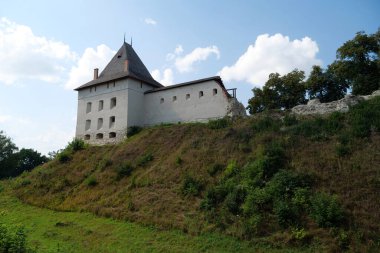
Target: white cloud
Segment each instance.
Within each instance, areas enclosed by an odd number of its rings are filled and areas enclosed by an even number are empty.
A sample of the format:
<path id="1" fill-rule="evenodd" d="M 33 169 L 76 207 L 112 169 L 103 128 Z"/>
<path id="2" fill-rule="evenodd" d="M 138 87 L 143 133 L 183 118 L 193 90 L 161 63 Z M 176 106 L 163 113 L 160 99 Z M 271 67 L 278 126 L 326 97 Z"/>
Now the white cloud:
<path id="1" fill-rule="evenodd" d="M 201 61 L 205 61 L 211 54 L 215 54 L 218 59 L 220 58 L 220 54 L 219 50 L 217 46 L 213 45 L 208 47 L 203 48 L 199 47 L 194 49 L 191 53 L 188 54 L 183 57 L 177 57 L 175 61 L 175 65 L 178 71 L 181 72 L 189 72 L 193 70 L 193 65 L 197 62 Z M 176 47 L 178 48 L 178 52 L 182 52 L 183 50 L 181 46 L 180 48 Z"/>
<path id="2" fill-rule="evenodd" d="M 282 75 L 287 73 L 296 68 L 303 70 L 307 73 L 309 73 L 313 65 L 321 65 L 323 62 L 315 57 L 319 50 L 317 43 L 308 37 L 305 37 L 300 40 L 295 40 L 291 41 L 288 36 L 284 36 L 281 34 L 277 34 L 270 36 L 267 34 L 263 34 L 258 36 L 254 44 L 249 46 L 246 52 L 238 59 L 236 63 L 231 66 L 226 66 L 218 73 L 226 81 L 234 80 L 239 81 L 245 81 L 256 86 L 263 86 L 268 79 L 269 74 L 272 73 L 277 72 Z"/>
<path id="3" fill-rule="evenodd" d="M 174 53 L 168 53 L 166 57 L 166 60 L 169 61 L 174 60 L 178 55 L 182 54 L 183 50 L 183 49 L 182 45 L 177 45 L 177 46 L 174 51 Z"/>
<path id="4" fill-rule="evenodd" d="M 151 25 L 156 25 L 157 23 L 157 21 L 151 18 L 145 18 L 144 21 L 146 24 Z"/>
<path id="5" fill-rule="evenodd" d="M 0 123 L 3 123 L 7 122 L 11 120 L 11 116 L 7 115 L 0 115 Z"/>
<path id="6" fill-rule="evenodd" d="M 27 79 L 35 79 L 53 83 L 61 81 L 66 69 L 68 65 L 72 64 L 76 59 L 76 54 L 70 50 L 70 47 L 62 42 L 35 35 L 32 31 L 30 27 L 24 25 L 20 25 L 3 17 L 0 21 L 0 82 L 7 84 L 11 84 L 17 81 Z"/>
<path id="7" fill-rule="evenodd" d="M 175 52 L 176 55 L 178 55 L 182 53 L 184 51 L 182 45 L 177 45 L 177 47 L 176 47 L 174 52 Z"/>
<path id="8" fill-rule="evenodd" d="M 156 69 L 151 72 L 152 77 L 157 81 L 166 86 L 168 85 L 172 85 L 173 83 L 173 72 L 170 68 L 166 68 L 163 72 L 162 76 L 160 70 Z"/>
<path id="9" fill-rule="evenodd" d="M 110 60 L 116 52 L 111 49 L 103 44 L 96 47 L 96 49 L 91 48 L 87 48 L 77 62 L 75 66 L 72 67 L 69 74 L 69 78 L 65 85 L 65 88 L 72 89 L 77 87 L 93 79 L 93 69 L 97 68 L 101 71 L 106 65 Z"/>

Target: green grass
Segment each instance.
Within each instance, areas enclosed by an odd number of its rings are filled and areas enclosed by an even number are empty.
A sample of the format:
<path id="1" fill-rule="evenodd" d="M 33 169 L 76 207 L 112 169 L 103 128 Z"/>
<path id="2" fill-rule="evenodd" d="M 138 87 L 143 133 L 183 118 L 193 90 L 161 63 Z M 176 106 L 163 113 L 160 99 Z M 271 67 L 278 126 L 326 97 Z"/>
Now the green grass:
<path id="1" fill-rule="evenodd" d="M 302 252 L 306 249 L 276 249 L 262 244 L 258 245 L 251 244 L 228 237 L 217 234 L 205 234 L 197 236 L 192 236 L 184 233 L 178 230 L 158 230 L 152 227 L 147 227 L 124 221 L 119 221 L 108 218 L 101 218 L 89 213 L 69 212 L 60 212 L 36 207 L 25 204 L 16 198 L 10 195 L 8 189 L 0 192 L 0 222 L 10 226 L 24 226 L 27 234 L 27 242 L 29 247 L 39 252 L 150 252 Z M 7 182 L 0 182 L 3 186 Z"/>

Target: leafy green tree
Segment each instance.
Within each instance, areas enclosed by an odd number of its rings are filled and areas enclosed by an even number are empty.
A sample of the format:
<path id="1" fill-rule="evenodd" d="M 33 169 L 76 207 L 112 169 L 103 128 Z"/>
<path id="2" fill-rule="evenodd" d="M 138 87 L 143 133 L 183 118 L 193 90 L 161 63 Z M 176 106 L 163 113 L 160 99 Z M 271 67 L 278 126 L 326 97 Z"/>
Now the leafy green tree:
<path id="1" fill-rule="evenodd" d="M 15 159 L 14 154 L 18 149 L 16 146 L 9 137 L 7 137 L 3 131 L 0 131 L 0 178 L 4 177 L 9 175 L 8 174 L 9 168 L 14 168 L 17 162 Z"/>
<path id="2" fill-rule="evenodd" d="M 15 174 L 20 174 L 24 171 L 29 171 L 38 166 L 48 161 L 47 157 L 32 149 L 26 149 L 22 148 L 19 152 L 15 154 L 17 157 L 17 166 L 15 170 L 14 171 Z"/>
<path id="3" fill-rule="evenodd" d="M 366 95 L 380 88 L 380 65 L 379 61 L 380 45 L 380 29 L 374 34 L 368 35 L 363 32 L 358 32 L 354 38 L 344 43 L 337 51 L 337 60 L 328 68 L 343 82 L 344 82 L 352 88 L 352 93 L 356 95 L 359 94 Z"/>
<path id="4" fill-rule="evenodd" d="M 305 77 L 304 72 L 296 69 L 291 72 L 281 77 L 278 73 L 273 73 L 269 75 L 269 78 L 262 89 L 258 88 L 253 89 L 254 96 L 248 101 L 248 109 L 250 114 L 261 112 L 265 110 L 272 109 L 289 109 L 295 106 L 306 102 L 305 96 L 306 90 L 305 84 L 303 80 Z"/>
<path id="5" fill-rule="evenodd" d="M 330 69 L 330 65 L 327 70 L 323 70 L 320 66 L 313 66 L 312 70 L 306 82 L 307 91 L 309 95 L 310 99 L 318 98 L 322 102 L 329 102 L 343 98 L 346 92 L 348 87 L 347 83 L 338 79 Z"/>

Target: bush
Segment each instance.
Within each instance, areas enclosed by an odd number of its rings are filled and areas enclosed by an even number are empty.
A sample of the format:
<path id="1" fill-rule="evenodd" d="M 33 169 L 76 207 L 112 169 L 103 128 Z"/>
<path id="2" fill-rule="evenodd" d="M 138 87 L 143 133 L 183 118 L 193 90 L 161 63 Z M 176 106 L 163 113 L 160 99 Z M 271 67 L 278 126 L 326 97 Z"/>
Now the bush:
<path id="1" fill-rule="evenodd" d="M 130 137 L 139 133 L 140 131 L 141 133 L 142 127 L 138 126 L 131 126 L 127 128 L 126 136 L 129 138 Z"/>
<path id="2" fill-rule="evenodd" d="M 223 173 L 224 178 L 228 178 L 233 176 L 237 174 L 239 171 L 239 169 L 238 168 L 235 160 L 231 160 L 225 169 Z"/>
<path id="3" fill-rule="evenodd" d="M 200 192 L 202 187 L 202 183 L 194 178 L 188 175 L 186 175 L 182 183 L 181 190 L 182 195 L 187 196 L 197 196 Z"/>
<path id="4" fill-rule="evenodd" d="M 67 149 L 72 151 L 73 152 L 79 151 L 80 150 L 85 149 L 86 144 L 85 143 L 82 139 L 74 138 L 76 139 L 72 139 L 74 140 L 70 142 L 66 148 Z"/>
<path id="5" fill-rule="evenodd" d="M 90 187 L 96 186 L 98 183 L 95 177 L 91 176 L 89 177 L 85 180 L 85 184 Z"/>
<path id="6" fill-rule="evenodd" d="M 255 120 L 252 125 L 252 129 L 256 132 L 272 131 L 276 131 L 280 129 L 281 123 L 279 120 L 274 118 L 270 116 L 265 116 Z"/>
<path id="7" fill-rule="evenodd" d="M 216 208 L 219 203 L 223 202 L 223 201 L 228 193 L 227 189 L 222 185 L 217 185 L 219 186 L 213 187 L 207 190 L 204 200 L 201 203 L 201 209 L 207 210 L 211 210 L 214 208 Z"/>
<path id="8" fill-rule="evenodd" d="M 227 195 L 225 200 L 224 203 L 229 212 L 230 212 L 235 215 L 241 213 L 241 209 L 240 207 L 241 205 L 244 201 L 247 194 L 246 190 L 241 186 L 238 186 L 234 188 L 234 190 Z"/>
<path id="9" fill-rule="evenodd" d="M 19 227 L 15 229 L 11 229 L 5 225 L 0 223 L 0 252 L 15 252 L 19 253 L 30 252 L 34 252 L 28 248 L 27 249 L 26 242 L 26 235 L 24 231 L 24 228 L 20 227 Z"/>
<path id="10" fill-rule="evenodd" d="M 291 114 L 286 114 L 284 118 L 283 119 L 283 124 L 286 126 L 291 126 L 297 124 L 298 122 L 297 117 L 296 119 L 295 115 Z"/>
<path id="11" fill-rule="evenodd" d="M 71 158 L 71 152 L 68 150 L 66 149 L 57 154 L 57 158 L 59 162 L 64 163 L 68 162 Z"/>
<path id="12" fill-rule="evenodd" d="M 211 176 L 212 176 L 216 175 L 219 171 L 223 170 L 224 166 L 220 164 L 215 164 L 211 166 L 207 169 L 208 174 Z"/>
<path id="13" fill-rule="evenodd" d="M 279 225 L 285 228 L 293 224 L 296 224 L 299 219 L 299 214 L 297 208 L 296 208 L 290 203 L 286 201 L 278 201 L 276 202 L 275 202 L 273 210 L 275 215 L 276 215 Z"/>
<path id="14" fill-rule="evenodd" d="M 332 227 L 340 225 L 344 218 L 344 212 L 342 208 L 338 202 L 336 196 L 331 196 L 327 194 L 323 193 L 316 193 L 311 200 L 311 215 L 320 227 Z"/>
<path id="15" fill-rule="evenodd" d="M 177 156 L 175 161 L 176 165 L 180 166 L 181 164 L 182 166 L 183 161 L 181 157 L 179 156 Z"/>
<path id="16" fill-rule="evenodd" d="M 128 162 L 127 162 L 123 164 L 117 168 L 117 178 L 120 179 L 123 177 L 128 176 L 130 176 L 134 169 L 134 167 Z"/>
<path id="17" fill-rule="evenodd" d="M 144 166 L 149 162 L 153 160 L 153 155 L 150 153 L 146 153 L 146 154 L 138 158 L 137 163 L 138 166 Z"/>
<path id="18" fill-rule="evenodd" d="M 211 129 L 222 129 L 228 127 L 230 124 L 231 123 L 229 118 L 225 117 L 223 118 L 214 120 L 210 120 L 207 124 L 207 126 Z"/>

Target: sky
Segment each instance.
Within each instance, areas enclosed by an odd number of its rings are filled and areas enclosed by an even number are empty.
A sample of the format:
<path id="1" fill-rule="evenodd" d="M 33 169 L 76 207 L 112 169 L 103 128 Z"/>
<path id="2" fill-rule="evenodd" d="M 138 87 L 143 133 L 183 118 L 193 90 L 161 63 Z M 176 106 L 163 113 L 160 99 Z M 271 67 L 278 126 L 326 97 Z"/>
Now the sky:
<path id="1" fill-rule="evenodd" d="M 286 0 L 282 1 L 266 0 L 236 0 L 232 1 L 202 0 L 183 1 L 179 0 L 104 0 L 26 1 L 14 0 L 10 1 L 0 0 L 0 130 L 4 131 L 19 148 L 32 148 L 44 154 L 64 148 L 75 136 L 77 93 L 73 89 L 91 80 L 94 67 L 102 70 L 122 44 L 125 36 L 127 42 L 132 42 L 133 47 L 155 79 L 163 84 L 168 85 L 219 75 L 227 88 L 237 88 L 237 97 L 245 106 L 252 95 L 252 87 L 263 87 L 270 73 L 278 72 L 283 75 L 297 68 L 308 74 L 313 64 L 326 67 L 334 61 L 337 48 L 355 36 L 356 32 L 363 31 L 369 34 L 375 33 L 380 26 L 380 0 L 318 0 Z"/>

